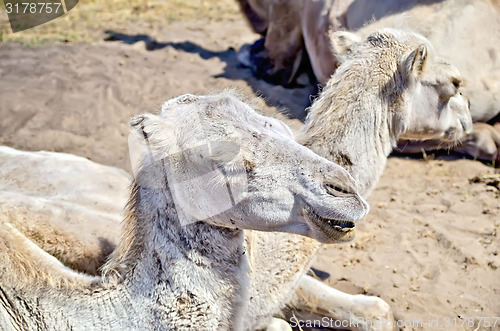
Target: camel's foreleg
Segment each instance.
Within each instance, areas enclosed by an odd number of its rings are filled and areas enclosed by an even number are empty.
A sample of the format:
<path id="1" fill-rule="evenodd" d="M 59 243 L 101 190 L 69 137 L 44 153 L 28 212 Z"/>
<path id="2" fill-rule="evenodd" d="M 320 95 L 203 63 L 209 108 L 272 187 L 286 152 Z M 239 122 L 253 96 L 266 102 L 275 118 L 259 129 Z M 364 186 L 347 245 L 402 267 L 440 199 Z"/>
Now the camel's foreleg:
<path id="1" fill-rule="evenodd" d="M 393 318 L 390 306 L 382 299 L 374 296 L 358 295 L 352 295 L 337 290 L 310 276 L 305 275 L 301 278 L 297 292 L 295 305 L 299 309 L 305 310 L 340 321 L 345 321 L 345 324 L 356 327 L 361 330 L 393 330 Z"/>

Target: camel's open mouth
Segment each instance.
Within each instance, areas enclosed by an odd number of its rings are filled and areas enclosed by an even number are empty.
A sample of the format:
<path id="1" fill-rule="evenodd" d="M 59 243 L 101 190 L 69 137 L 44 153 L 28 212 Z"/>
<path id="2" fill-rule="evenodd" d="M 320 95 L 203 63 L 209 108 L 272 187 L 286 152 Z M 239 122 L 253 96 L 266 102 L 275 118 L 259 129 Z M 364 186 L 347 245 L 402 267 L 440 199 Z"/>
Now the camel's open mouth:
<path id="1" fill-rule="evenodd" d="M 339 233 L 347 233 L 355 230 L 355 221 L 332 219 L 323 217 L 317 214 L 313 210 L 308 209 L 307 211 L 311 219 L 315 225 L 319 227 L 322 231 L 328 234 L 333 232 L 338 236 Z"/>

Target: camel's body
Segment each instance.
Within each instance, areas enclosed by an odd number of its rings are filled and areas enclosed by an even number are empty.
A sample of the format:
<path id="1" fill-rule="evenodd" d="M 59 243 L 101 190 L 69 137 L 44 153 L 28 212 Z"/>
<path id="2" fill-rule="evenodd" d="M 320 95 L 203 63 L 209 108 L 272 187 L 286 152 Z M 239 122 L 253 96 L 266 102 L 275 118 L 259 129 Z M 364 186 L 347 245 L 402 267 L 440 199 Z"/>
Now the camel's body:
<path id="1" fill-rule="evenodd" d="M 344 59 L 344 64 L 333 77 L 318 100 L 314 103 L 300 141 L 324 156 L 332 159 L 346 167 L 359 182 L 360 192 L 368 196 L 384 168 L 387 156 L 399 135 L 406 131 L 416 134 L 430 134 L 455 139 L 470 128 L 471 124 L 466 101 L 453 86 L 453 79 L 459 79 L 456 69 L 438 59 L 428 41 L 416 35 L 399 31 L 386 31 L 381 34 L 376 34 L 363 42 L 349 39 L 353 35 L 339 34 L 334 36 L 334 44 L 338 52 Z M 373 320 L 381 318 L 391 319 L 390 307 L 378 298 L 362 296 L 350 296 L 325 286 L 305 273 L 320 245 L 317 241 L 302 236 L 277 233 L 246 231 L 246 248 L 251 272 L 249 276 L 249 303 L 243 317 L 244 328 L 250 330 L 265 327 L 269 322 L 270 317 L 293 299 L 296 304 L 336 318 L 345 319 L 357 317 L 369 318 Z M 429 101 L 437 99 L 441 90 L 448 91 L 443 104 L 433 104 Z M 375 76 L 368 72 L 374 65 L 381 69 Z M 429 84 L 437 79 L 443 83 L 436 86 Z M 304 297 L 295 295 L 297 287 Z M 359 323 L 360 329 L 367 329 L 366 325 Z M 448 114 L 442 118 L 438 117 L 440 113 Z M 421 116 L 425 119 L 423 127 Z"/>
<path id="2" fill-rule="evenodd" d="M 135 174 L 120 242 L 98 276 L 82 274 L 67 267 L 37 245 L 46 245 L 44 229 L 30 240 L 6 214 L 0 215 L 0 327 L 4 330 L 231 330 L 241 330 L 249 299 L 247 289 L 249 280 L 248 257 L 244 248 L 244 229 L 293 232 L 328 241 L 330 237 L 349 236 L 353 222 L 366 214 L 368 204 L 354 192 L 355 183 L 346 171 L 293 141 L 290 130 L 279 121 L 256 114 L 251 108 L 228 93 L 210 97 L 184 96 L 167 102 L 160 116 L 144 115 L 134 118 L 131 123 L 142 141 L 141 166 Z M 89 175 L 109 175 L 114 170 L 72 157 L 56 157 L 64 161 L 58 166 L 68 166 L 71 162 Z M 5 150 L 14 159 L 30 159 L 29 154 Z M 351 192 L 338 197 L 330 187 L 340 186 Z M 224 202 L 225 194 L 231 196 L 231 204 Z M 219 209 L 212 214 L 214 205 Z"/>
<path id="3" fill-rule="evenodd" d="M 13 226 L 48 251 L 53 252 L 70 253 L 70 259 L 59 256 L 70 267 L 93 275 L 97 275 L 97 269 L 104 263 L 119 241 L 120 231 L 119 225 L 123 217 L 123 209 L 126 204 L 130 175 L 120 169 L 102 166 L 76 156 L 60 153 L 38 152 L 23 152 L 7 147 L 0 147 L 0 166 L 2 174 L 0 178 L 0 215 L 7 217 Z M 43 238 L 39 237 L 40 232 L 44 234 Z"/>
<path id="4" fill-rule="evenodd" d="M 256 55 L 258 59 L 255 70 L 264 76 L 281 83 L 282 77 L 279 73 L 286 73 L 284 81 L 288 84 L 293 80 L 298 68 L 290 63 L 300 63 L 305 51 L 308 55 L 312 69 L 319 83 L 324 85 L 339 64 L 339 60 L 332 51 L 327 41 L 329 29 L 356 31 L 362 36 L 384 27 L 409 28 L 427 37 L 435 47 L 436 51 L 459 69 L 465 81 L 463 91 L 471 100 L 471 114 L 474 122 L 485 122 L 493 119 L 500 114 L 500 45 L 497 41 L 500 30 L 500 2 L 489 0 L 405 0 L 401 1 L 345 0 L 327 0 L 315 1 L 305 0 L 283 1 L 278 0 L 262 1 L 239 1 L 247 5 L 246 12 L 256 31 L 265 35 L 265 49 Z M 499 145 L 493 136 L 500 133 L 499 129 L 487 128 L 478 124 L 474 129 L 475 134 L 469 137 L 469 143 L 458 150 L 483 159 L 500 161 Z M 421 151 L 422 147 L 431 150 L 449 146 L 440 140 L 414 146 L 406 141 L 401 144 L 406 152 Z M 285 34 L 290 30 L 294 30 L 293 34 Z M 485 138 L 477 140 L 477 135 Z M 491 151 L 491 144 L 496 147 Z M 255 22 L 261 23 L 256 27 Z"/>

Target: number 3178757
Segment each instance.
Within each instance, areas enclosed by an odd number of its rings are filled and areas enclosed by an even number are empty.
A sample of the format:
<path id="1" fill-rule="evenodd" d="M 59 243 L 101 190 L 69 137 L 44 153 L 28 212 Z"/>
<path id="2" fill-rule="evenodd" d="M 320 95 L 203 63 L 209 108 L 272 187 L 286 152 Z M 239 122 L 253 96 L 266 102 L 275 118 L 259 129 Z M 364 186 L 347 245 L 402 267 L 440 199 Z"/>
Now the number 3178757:
<path id="1" fill-rule="evenodd" d="M 30 14 L 40 13 L 44 13 L 48 14 L 53 13 L 59 13 L 59 11 L 63 11 L 63 9 L 60 2 L 56 3 L 46 2 L 48 3 L 40 2 L 36 3 L 32 2 L 24 2 L 20 3 L 5 3 L 7 15 L 12 13 L 17 14 L 25 14 L 32 13 Z"/>

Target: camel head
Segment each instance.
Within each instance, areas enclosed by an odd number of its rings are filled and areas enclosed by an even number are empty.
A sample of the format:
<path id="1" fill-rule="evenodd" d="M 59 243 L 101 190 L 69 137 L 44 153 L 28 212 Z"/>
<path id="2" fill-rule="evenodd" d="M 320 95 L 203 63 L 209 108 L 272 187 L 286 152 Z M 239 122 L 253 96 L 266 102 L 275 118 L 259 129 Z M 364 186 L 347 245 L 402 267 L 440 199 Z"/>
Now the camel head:
<path id="1" fill-rule="evenodd" d="M 387 28 L 371 33 L 363 40 L 358 36 L 349 32 L 335 32 L 330 35 L 332 42 L 333 51 L 341 62 L 345 62 L 352 58 L 362 58 L 369 54 L 376 60 L 372 64 L 372 70 L 370 74 L 374 77 L 382 73 L 388 77 L 381 87 L 381 97 L 385 99 L 393 111 L 393 120 L 392 127 L 396 127 L 401 134 L 400 138 L 409 139 L 430 139 L 437 138 L 447 141 L 456 141 L 472 131 L 472 121 L 469 109 L 469 100 L 461 92 L 463 83 L 458 69 L 436 55 L 432 45 L 425 37 L 413 32 Z"/>
<path id="2" fill-rule="evenodd" d="M 409 78 L 408 91 L 410 95 L 410 120 L 402 138 L 413 139 L 429 139 L 438 138 L 445 141 L 456 141 L 472 131 L 472 119 L 470 113 L 470 104 L 469 99 L 461 93 L 463 83 L 458 69 L 444 60 L 436 57 L 430 45 L 422 44 L 409 54 L 405 62 Z"/>
<path id="3" fill-rule="evenodd" d="M 355 223 L 368 212 L 368 204 L 357 194 L 355 180 L 341 167 L 315 154 L 307 148 L 297 143 L 288 127 L 277 119 L 266 117 L 256 113 L 252 107 L 236 98 L 232 92 L 225 92 L 219 95 L 205 96 L 184 95 L 166 102 L 160 115 L 144 114 L 131 119 L 131 125 L 138 133 L 137 137 L 146 142 L 148 148 L 142 151 L 142 163 L 156 163 L 157 172 L 151 176 L 135 176 L 143 179 L 137 184 L 152 187 L 160 187 L 167 183 L 180 219 L 185 224 L 201 221 L 217 226 L 232 228 L 296 233 L 314 238 L 322 242 L 338 242 L 350 240 L 354 237 Z"/>

